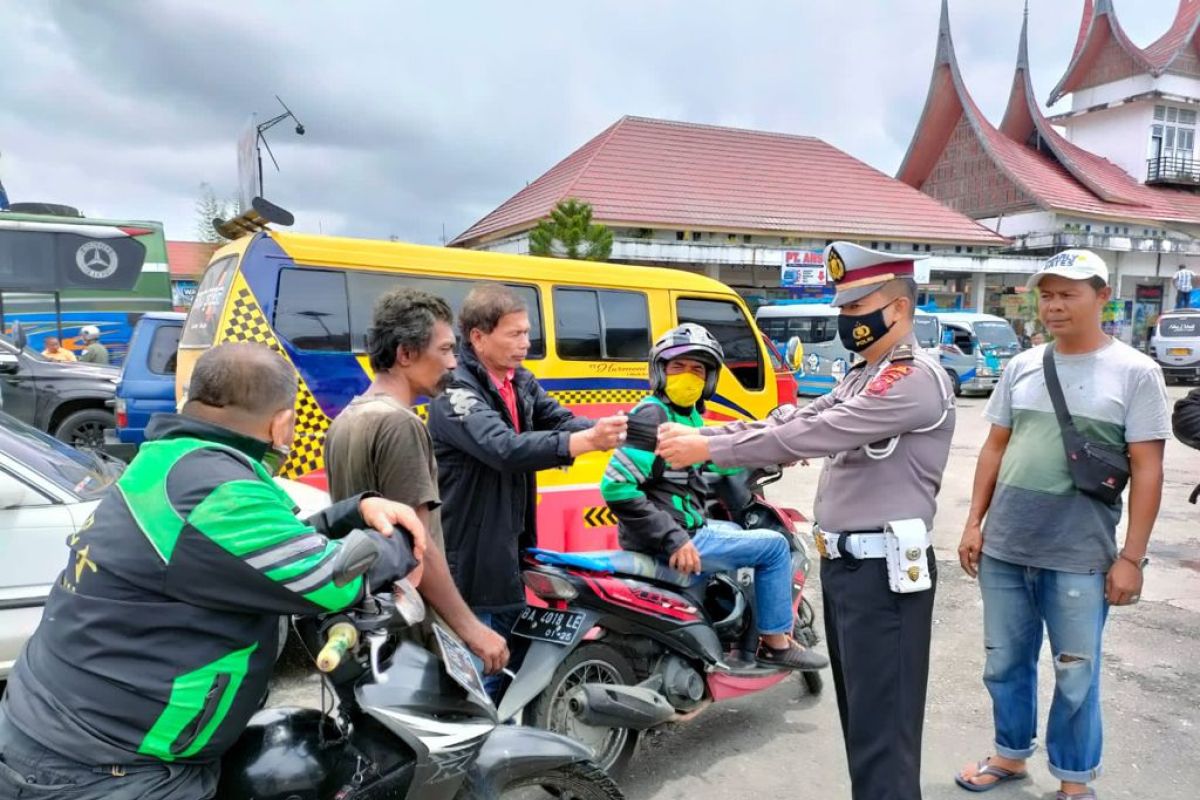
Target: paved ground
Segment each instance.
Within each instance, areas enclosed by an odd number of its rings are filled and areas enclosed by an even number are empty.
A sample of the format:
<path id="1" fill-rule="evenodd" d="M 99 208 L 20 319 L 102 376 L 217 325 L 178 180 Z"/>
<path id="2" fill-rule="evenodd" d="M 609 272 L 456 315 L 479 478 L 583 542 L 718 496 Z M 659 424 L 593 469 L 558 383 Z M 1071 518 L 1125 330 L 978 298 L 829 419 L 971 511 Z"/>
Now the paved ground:
<path id="1" fill-rule="evenodd" d="M 1144 600 L 1138 606 L 1113 610 L 1106 637 L 1104 683 L 1106 722 L 1105 775 L 1097 785 L 1103 798 L 1191 800 L 1200 796 L 1200 709 L 1195 697 L 1200 678 L 1200 511 L 1185 500 L 1200 476 L 1200 453 L 1173 442 L 1168 444 L 1164 506 L 1151 546 Z M 761 695 L 712 707 L 691 723 L 657 734 L 646 742 L 622 786 L 631 800 L 770 797 L 849 798 L 849 789 L 832 687 L 818 697 L 807 696 L 797 679 Z M 933 662 L 926 727 L 924 776 L 927 800 L 968 797 L 950 778 L 963 763 L 988 754 L 991 739 L 990 708 L 982 683 L 981 605 L 976 584 L 960 572 L 954 552 L 966 516 L 976 455 L 987 432 L 980 398 L 960 402 L 959 422 L 934 529 L 942 576 L 935 611 Z M 793 470 L 773 490 L 774 499 L 808 512 L 812 506 L 819 464 Z M 1031 761 L 1032 780 L 996 791 L 991 797 L 1052 799 L 1055 785 L 1040 754 Z M 295 678 L 277 702 L 316 698 L 312 677 L 298 683 Z M 1053 668 L 1044 656 L 1042 698 L 1048 704 Z M 1172 388 L 1172 398 L 1183 396 L 1183 389 Z"/>

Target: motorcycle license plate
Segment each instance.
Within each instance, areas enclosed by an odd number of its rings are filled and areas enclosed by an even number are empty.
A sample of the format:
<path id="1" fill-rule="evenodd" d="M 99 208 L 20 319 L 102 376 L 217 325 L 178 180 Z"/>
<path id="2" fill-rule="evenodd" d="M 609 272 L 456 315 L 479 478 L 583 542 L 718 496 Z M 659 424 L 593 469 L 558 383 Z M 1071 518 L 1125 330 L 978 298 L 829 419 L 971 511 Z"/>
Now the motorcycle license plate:
<path id="1" fill-rule="evenodd" d="M 470 694 L 484 704 L 491 704 L 491 700 L 484 688 L 482 680 L 471 652 L 460 641 L 438 624 L 434 622 L 433 627 L 441 652 L 443 664 L 447 674 Z"/>
<path id="2" fill-rule="evenodd" d="M 1168 354 L 1172 356 L 1186 356 L 1191 355 L 1192 351 L 1190 348 L 1169 348 Z"/>
<path id="3" fill-rule="evenodd" d="M 572 645 L 581 633 L 584 616 L 583 612 L 556 610 L 529 606 L 525 608 L 513 627 L 513 633 L 522 637 L 564 645 Z"/>

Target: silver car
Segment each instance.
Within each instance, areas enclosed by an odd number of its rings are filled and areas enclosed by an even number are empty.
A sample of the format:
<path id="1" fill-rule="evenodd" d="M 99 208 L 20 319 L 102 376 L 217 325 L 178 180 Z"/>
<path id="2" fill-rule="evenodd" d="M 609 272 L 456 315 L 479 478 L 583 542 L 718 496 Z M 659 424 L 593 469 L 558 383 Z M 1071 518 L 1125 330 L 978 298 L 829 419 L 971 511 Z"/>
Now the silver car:
<path id="1" fill-rule="evenodd" d="M 1160 317 L 1150 341 L 1151 355 L 1161 367 L 1167 381 L 1190 380 L 1200 380 L 1200 309 L 1179 309 L 1174 311 L 1164 312 Z"/>
<path id="2" fill-rule="evenodd" d="M 24 642 L 38 625 L 48 592 L 66 563 L 68 537 L 78 532 L 91 515 L 105 489 L 118 478 L 125 467 L 121 462 L 74 448 L 11 417 L 0 412 L 0 682 L 6 678 Z"/>

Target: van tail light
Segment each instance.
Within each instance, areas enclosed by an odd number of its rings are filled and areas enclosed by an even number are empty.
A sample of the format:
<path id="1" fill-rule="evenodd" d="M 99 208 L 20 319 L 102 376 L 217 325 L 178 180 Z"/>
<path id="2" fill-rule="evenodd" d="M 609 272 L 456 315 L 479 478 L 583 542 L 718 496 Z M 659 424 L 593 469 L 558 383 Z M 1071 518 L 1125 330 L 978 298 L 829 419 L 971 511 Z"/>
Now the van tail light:
<path id="1" fill-rule="evenodd" d="M 116 424 L 117 428 L 128 428 L 128 418 L 126 404 L 123 399 L 118 398 L 116 402 L 115 409 Z"/>
<path id="2" fill-rule="evenodd" d="M 549 601 L 569 601 L 575 599 L 578 595 L 578 590 L 565 578 L 544 572 L 533 570 L 522 571 L 522 579 L 527 588 L 540 598 Z"/>

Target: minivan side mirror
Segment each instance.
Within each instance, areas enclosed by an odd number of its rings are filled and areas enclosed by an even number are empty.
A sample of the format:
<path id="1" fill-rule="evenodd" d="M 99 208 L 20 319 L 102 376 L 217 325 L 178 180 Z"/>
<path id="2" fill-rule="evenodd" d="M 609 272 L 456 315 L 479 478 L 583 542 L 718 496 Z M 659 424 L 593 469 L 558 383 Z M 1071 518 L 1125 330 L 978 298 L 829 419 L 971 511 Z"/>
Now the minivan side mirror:
<path id="1" fill-rule="evenodd" d="M 0 351 L 0 374 L 13 374 L 19 371 L 20 362 L 19 357 L 15 354 L 4 351 Z"/>
<path id="2" fill-rule="evenodd" d="M 792 336 L 787 343 L 786 362 L 790 369 L 794 371 L 802 368 L 803 351 L 802 342 L 798 336 Z"/>
<path id="3" fill-rule="evenodd" d="M 16 347 L 21 351 L 28 345 L 28 338 L 20 321 L 13 322 L 11 330 L 11 338 Z"/>

